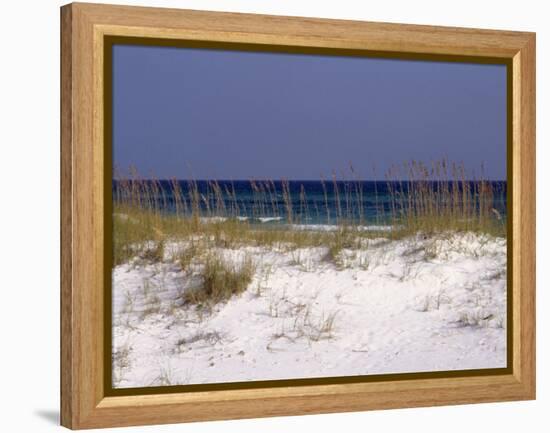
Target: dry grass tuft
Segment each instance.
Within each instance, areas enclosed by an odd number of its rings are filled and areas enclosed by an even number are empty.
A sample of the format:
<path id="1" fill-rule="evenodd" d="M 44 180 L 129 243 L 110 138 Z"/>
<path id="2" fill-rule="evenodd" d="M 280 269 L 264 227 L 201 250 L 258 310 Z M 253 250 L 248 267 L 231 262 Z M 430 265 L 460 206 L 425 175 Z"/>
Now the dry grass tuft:
<path id="1" fill-rule="evenodd" d="M 200 286 L 189 291 L 184 294 L 184 301 L 188 303 L 204 306 L 215 304 L 228 299 L 245 291 L 252 281 L 255 270 L 254 264 L 250 257 L 245 257 L 242 263 L 238 266 L 228 263 L 218 255 L 212 254 L 207 257 L 201 272 L 202 282 Z"/>

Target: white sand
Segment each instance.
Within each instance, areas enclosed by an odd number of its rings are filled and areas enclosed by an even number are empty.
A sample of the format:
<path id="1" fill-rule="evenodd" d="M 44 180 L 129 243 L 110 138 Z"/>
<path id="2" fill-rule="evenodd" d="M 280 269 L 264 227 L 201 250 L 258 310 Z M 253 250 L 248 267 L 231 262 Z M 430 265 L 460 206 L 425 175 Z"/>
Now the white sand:
<path id="1" fill-rule="evenodd" d="M 113 271 L 113 313 L 114 387 L 123 387 L 244 381 L 506 367 L 506 240 L 465 234 L 425 239 L 420 237 L 390 242 L 384 239 L 372 240 L 360 251 L 343 250 L 338 265 L 322 260 L 327 250 L 322 248 L 280 252 L 258 248 L 218 251 L 228 260 L 238 263 L 247 254 L 251 254 L 257 266 L 256 274 L 247 291 L 216 307 L 211 315 L 181 303 L 181 294 L 200 282 L 200 277 L 185 274 L 171 262 L 147 265 L 123 264 Z M 181 246 L 169 243 L 167 257 Z"/>

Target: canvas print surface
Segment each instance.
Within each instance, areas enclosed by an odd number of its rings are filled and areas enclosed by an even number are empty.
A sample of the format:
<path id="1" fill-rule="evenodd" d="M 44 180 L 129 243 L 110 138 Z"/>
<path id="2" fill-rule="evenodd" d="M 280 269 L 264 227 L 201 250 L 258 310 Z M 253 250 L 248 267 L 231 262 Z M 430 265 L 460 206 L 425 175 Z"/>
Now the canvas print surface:
<path id="1" fill-rule="evenodd" d="M 123 388 L 503 368 L 507 361 L 507 74 L 506 65 L 343 56 L 129 45 L 114 45 L 112 60 L 112 309 L 112 387 Z"/>

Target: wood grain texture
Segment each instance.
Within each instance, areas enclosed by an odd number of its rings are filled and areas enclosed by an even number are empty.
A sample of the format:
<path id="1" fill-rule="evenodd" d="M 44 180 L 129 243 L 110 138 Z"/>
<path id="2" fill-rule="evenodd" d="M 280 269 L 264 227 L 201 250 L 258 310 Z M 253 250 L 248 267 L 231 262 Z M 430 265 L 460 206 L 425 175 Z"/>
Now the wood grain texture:
<path id="1" fill-rule="evenodd" d="M 441 54 L 476 55 L 508 58 L 514 55 L 526 42 L 529 37 L 529 33 L 444 27 L 305 18 L 231 13 L 209 12 L 187 10 L 82 4 L 74 4 L 94 22 L 108 27 L 115 26 L 119 34 L 130 33 L 135 36 L 156 34 L 171 38 L 179 38 L 185 36 L 195 39 L 234 41 L 274 44 L 284 44 L 308 46 L 354 48 L 377 50 Z"/>
<path id="2" fill-rule="evenodd" d="M 536 75 L 535 62 L 535 38 L 533 36 L 514 58 L 514 74 L 517 74 L 518 85 L 514 87 L 514 120 L 514 148 L 518 151 L 519 161 L 515 161 L 513 178 L 518 180 L 519 198 L 519 215 L 515 218 L 518 222 L 518 229 L 514 236 L 514 258 L 517 258 L 519 268 L 517 285 L 513 288 L 516 301 L 513 314 L 519 314 L 519 320 L 515 321 L 514 334 L 519 346 L 517 352 L 517 361 L 514 365 L 514 372 L 517 372 L 517 377 L 534 399 L 536 386 L 535 363 L 535 322 L 536 310 L 535 306 L 536 266 L 535 254 L 536 232 L 536 177 L 535 118 L 536 99 L 535 95 Z"/>
<path id="3" fill-rule="evenodd" d="M 73 385 L 72 362 L 73 355 L 72 340 L 73 333 L 72 324 L 72 224 L 72 131 L 71 127 L 72 121 L 72 17 L 71 8 L 62 8 L 61 13 L 61 63 L 60 67 L 61 73 L 60 89 L 61 93 L 61 159 L 60 163 L 61 171 L 60 175 L 61 217 L 60 243 L 61 247 L 61 292 L 60 296 L 61 326 L 61 372 L 60 376 L 61 402 L 60 406 L 61 424 L 71 428 L 72 422 L 70 415 L 73 411 L 75 395 Z"/>
<path id="4" fill-rule="evenodd" d="M 65 5 L 61 11 L 61 100 L 61 375 L 61 423 L 69 429 L 285 415 L 530 399 L 535 398 L 535 37 L 532 33 L 269 16 L 86 4 Z M 280 388 L 266 388 L 120 397 L 105 397 L 103 382 L 103 350 L 103 242 L 104 176 L 105 158 L 103 146 L 103 43 L 105 36 L 131 36 L 359 50 L 500 58 L 513 61 L 512 173 L 513 205 L 512 267 L 513 321 L 513 373 L 509 375 L 391 381 L 340 385 L 322 385 Z"/>

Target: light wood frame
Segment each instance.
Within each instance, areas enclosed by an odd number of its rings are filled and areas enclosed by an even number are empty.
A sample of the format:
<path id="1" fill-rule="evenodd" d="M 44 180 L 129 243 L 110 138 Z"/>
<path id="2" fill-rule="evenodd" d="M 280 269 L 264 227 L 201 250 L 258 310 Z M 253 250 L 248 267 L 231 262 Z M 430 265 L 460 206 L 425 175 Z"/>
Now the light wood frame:
<path id="1" fill-rule="evenodd" d="M 531 33 L 241 14 L 74 3 L 61 7 L 61 379 L 61 424 L 72 429 L 333 412 L 530 399 L 535 399 L 535 34 Z M 511 368 L 507 374 L 401 380 L 378 380 L 374 382 L 302 386 L 265 387 L 148 395 L 106 396 L 104 384 L 104 284 L 105 266 L 103 253 L 105 194 L 103 181 L 105 172 L 103 83 L 104 41 L 106 36 L 125 36 L 336 49 L 391 53 L 507 59 L 511 66 L 511 112 L 509 129 L 511 148 L 509 188 L 512 192 L 510 262 L 513 272 L 508 288 L 512 311 Z"/>

